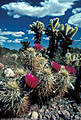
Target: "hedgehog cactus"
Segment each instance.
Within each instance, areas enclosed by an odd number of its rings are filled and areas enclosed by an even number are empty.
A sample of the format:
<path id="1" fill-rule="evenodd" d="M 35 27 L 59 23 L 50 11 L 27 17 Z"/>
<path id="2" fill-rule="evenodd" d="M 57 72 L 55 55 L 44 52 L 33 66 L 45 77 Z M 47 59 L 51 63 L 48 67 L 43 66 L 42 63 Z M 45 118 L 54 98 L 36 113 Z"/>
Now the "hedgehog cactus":
<path id="1" fill-rule="evenodd" d="M 37 51 L 33 48 L 28 48 L 26 52 L 29 56 L 29 57 L 27 58 L 28 62 L 29 67 L 31 64 L 32 69 L 31 71 L 33 75 L 37 77 L 39 79 L 39 83 L 37 85 L 31 93 L 30 96 L 32 96 L 32 100 L 34 97 L 34 101 L 35 99 L 37 100 L 38 98 L 38 101 L 42 103 L 44 101 L 52 95 L 53 91 L 55 91 L 55 94 L 61 94 L 63 90 L 64 93 L 66 90 L 70 85 L 69 82 L 70 84 L 70 79 L 68 71 L 64 69 L 63 70 L 62 70 L 60 68 L 60 70 L 57 74 L 53 73 L 52 68 L 51 70 L 51 66 L 48 60 L 49 59 L 45 59 L 47 58 L 43 57 L 41 53 Z M 64 70 L 66 72 L 63 72 L 63 71 Z M 58 91 L 59 89 L 59 93 Z M 33 62 L 30 62 L 31 61 Z"/>
<path id="2" fill-rule="evenodd" d="M 39 83 L 35 89 L 33 93 L 34 94 L 35 93 L 36 94 L 38 99 L 40 102 L 44 102 L 45 100 L 46 99 L 52 95 L 54 85 L 53 76 L 52 72 L 49 65 L 48 66 L 48 61 L 43 57 L 37 57 L 39 56 L 35 57 L 32 65 L 33 71 L 32 71 L 39 79 Z"/>
<path id="3" fill-rule="evenodd" d="M 54 75 L 55 83 L 54 92 L 55 90 L 55 95 L 63 96 L 65 92 L 67 92 L 69 87 L 72 85 L 70 85 L 71 83 L 71 77 L 69 73 L 65 68 L 64 66 L 61 66 L 61 68 L 59 72 Z"/>
<path id="4" fill-rule="evenodd" d="M 68 48 L 69 48 L 69 45 L 72 45 L 73 41 L 72 38 L 76 33 L 78 29 L 76 26 L 75 29 L 69 25 L 67 24 L 66 23 L 64 27 L 63 23 L 60 27 L 60 32 L 59 33 L 61 37 L 62 42 L 61 40 L 60 43 L 60 47 L 63 48 L 64 55 L 66 53 Z"/>
<path id="5" fill-rule="evenodd" d="M 9 114 L 9 118 L 11 115 L 11 117 L 18 116 L 22 115 L 23 113 L 27 112 L 29 105 L 29 99 L 28 95 L 22 93 L 25 93 L 22 91 L 21 93 L 21 90 L 17 82 L 15 81 L 10 81 L 12 80 L 9 81 L 0 83 L 0 107 L 1 111 L 0 115 L 1 113 L 6 116 L 7 115 L 8 116 Z"/>
<path id="6" fill-rule="evenodd" d="M 35 33 L 34 37 L 35 36 L 34 40 L 35 39 L 36 39 L 35 43 L 39 43 L 40 44 L 42 32 L 44 28 L 44 24 L 42 22 L 38 21 L 34 22 L 32 22 L 34 23 L 30 25 L 31 32 L 32 31 L 36 32 Z"/>

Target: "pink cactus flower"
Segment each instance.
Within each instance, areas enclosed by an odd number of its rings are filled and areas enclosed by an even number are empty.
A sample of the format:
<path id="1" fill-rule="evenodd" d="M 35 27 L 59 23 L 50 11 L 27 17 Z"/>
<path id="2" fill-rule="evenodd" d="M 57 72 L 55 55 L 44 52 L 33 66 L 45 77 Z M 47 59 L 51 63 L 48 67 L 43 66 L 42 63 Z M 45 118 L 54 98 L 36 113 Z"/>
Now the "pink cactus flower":
<path id="1" fill-rule="evenodd" d="M 56 70 L 58 73 L 60 71 L 61 67 L 61 65 L 53 61 L 51 63 L 52 68 Z"/>
<path id="2" fill-rule="evenodd" d="M 67 66 L 65 66 L 65 68 L 71 75 L 75 75 L 76 71 L 75 68 L 71 67 L 70 68 L 67 64 Z"/>
<path id="3" fill-rule="evenodd" d="M 39 79 L 31 74 L 30 75 L 29 73 L 24 75 L 25 77 L 25 81 L 28 86 L 32 88 L 36 88 L 37 84 L 38 86 L 39 80 Z"/>
<path id="4" fill-rule="evenodd" d="M 43 47 L 39 44 L 34 44 L 34 48 L 35 48 L 39 51 L 41 51 Z"/>

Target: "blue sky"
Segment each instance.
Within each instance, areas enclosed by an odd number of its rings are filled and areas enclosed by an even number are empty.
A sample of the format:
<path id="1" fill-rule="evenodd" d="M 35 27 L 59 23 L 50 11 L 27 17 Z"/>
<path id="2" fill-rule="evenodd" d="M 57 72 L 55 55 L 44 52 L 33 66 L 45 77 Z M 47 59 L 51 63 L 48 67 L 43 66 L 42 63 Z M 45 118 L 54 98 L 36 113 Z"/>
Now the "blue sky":
<path id="1" fill-rule="evenodd" d="M 63 24 L 67 23 L 71 25 L 73 27 L 77 26 L 78 27 L 78 31 L 76 35 L 73 38 L 74 42 L 73 43 L 73 47 L 77 47 L 81 48 L 81 0 L 0 0 L 0 44 L 5 47 L 12 49 L 18 49 L 21 47 L 20 42 L 21 41 L 27 41 L 25 40 L 31 41 L 31 45 L 33 45 L 34 41 L 33 39 L 33 35 L 34 33 L 30 31 L 29 24 L 32 24 L 32 22 L 38 20 L 44 23 L 46 28 L 48 23 L 49 25 L 49 20 L 56 17 L 59 17 L 61 25 L 63 22 Z M 43 32 L 42 40 L 41 44 L 44 46 L 48 46 L 49 41 L 48 38 L 47 39 L 45 35 Z"/>

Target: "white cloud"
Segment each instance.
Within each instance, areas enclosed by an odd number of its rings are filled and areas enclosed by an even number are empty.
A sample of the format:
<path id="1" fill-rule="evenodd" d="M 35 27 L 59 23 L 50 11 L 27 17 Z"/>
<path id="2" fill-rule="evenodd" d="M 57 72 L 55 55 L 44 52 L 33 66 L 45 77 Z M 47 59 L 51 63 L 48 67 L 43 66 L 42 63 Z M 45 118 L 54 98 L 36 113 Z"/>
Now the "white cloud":
<path id="1" fill-rule="evenodd" d="M 21 43 L 19 42 L 24 40 L 23 39 L 19 39 L 24 35 L 25 35 L 25 33 L 21 31 L 17 32 L 8 31 L 5 29 L 7 31 L 2 31 L 2 29 L 0 29 L 0 43 L 2 46 L 4 42 L 11 43 Z M 11 40 L 10 37 L 11 36 L 16 37 Z M 18 39 L 18 37 L 19 37 L 19 38 Z"/>
<path id="2" fill-rule="evenodd" d="M 7 40 L 9 38 L 2 36 L 0 36 L 0 41 L 3 40 Z"/>
<path id="3" fill-rule="evenodd" d="M 21 31 L 17 32 L 7 31 L 1 31 L 0 29 L 0 35 L 12 35 L 14 37 L 23 37 L 21 36 L 25 35 L 25 33 Z"/>
<path id="4" fill-rule="evenodd" d="M 11 43 L 21 43 L 19 42 L 23 41 L 23 39 L 17 39 L 13 40 L 9 40 L 6 42 Z"/>
<path id="5" fill-rule="evenodd" d="M 13 18 L 18 18 L 24 15 L 25 16 L 33 16 L 38 17 L 53 16 L 59 16 L 64 15 L 68 8 L 69 9 L 70 9 L 74 3 L 74 1 L 79 1 L 77 0 L 45 0 L 44 2 L 40 2 L 41 7 L 39 6 L 33 6 L 26 2 L 12 2 L 8 4 L 5 4 L 1 6 L 2 9 L 7 10 L 7 14 L 10 16 L 13 16 Z"/>
<path id="6" fill-rule="evenodd" d="M 34 34 L 34 31 L 28 30 L 27 29 L 28 34 Z"/>
<path id="7" fill-rule="evenodd" d="M 35 40 L 34 36 L 32 39 L 33 40 Z"/>
<path id="8" fill-rule="evenodd" d="M 28 37 L 24 37 L 24 39 L 28 39 Z"/>
<path id="9" fill-rule="evenodd" d="M 11 40 L 7 40 L 7 44 L 8 43 L 14 42 Z"/>
<path id="10" fill-rule="evenodd" d="M 49 40 L 49 37 L 43 37 L 44 40 Z"/>
<path id="11" fill-rule="evenodd" d="M 5 43 L 8 38 L 3 36 L 0 36 L 0 45 L 3 45 L 4 41 Z"/>
<path id="12" fill-rule="evenodd" d="M 77 9 L 73 9 L 72 12 L 74 15 L 73 15 L 69 18 L 68 23 L 74 25 L 78 27 L 81 27 L 81 8 L 75 8 Z"/>

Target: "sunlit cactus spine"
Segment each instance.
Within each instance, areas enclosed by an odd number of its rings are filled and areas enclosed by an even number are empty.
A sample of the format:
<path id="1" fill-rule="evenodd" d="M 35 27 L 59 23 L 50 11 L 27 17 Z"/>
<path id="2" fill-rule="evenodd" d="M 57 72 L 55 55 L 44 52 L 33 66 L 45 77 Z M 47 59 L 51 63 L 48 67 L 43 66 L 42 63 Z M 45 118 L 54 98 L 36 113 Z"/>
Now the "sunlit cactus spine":
<path id="1" fill-rule="evenodd" d="M 34 22 L 32 22 L 34 23 L 30 25 L 31 32 L 32 30 L 35 34 L 34 33 L 35 38 L 33 39 L 37 40 L 34 42 L 40 44 L 42 33 L 44 28 L 44 24 L 42 22 L 38 21 Z"/>
<path id="2" fill-rule="evenodd" d="M 60 27 L 60 32 L 59 33 L 61 37 L 62 42 L 61 40 L 60 43 L 60 47 L 63 48 L 64 55 L 67 51 L 68 48 L 69 50 L 69 45 L 72 45 L 73 41 L 72 38 L 76 33 L 78 29 L 76 26 L 75 29 L 69 25 L 67 24 L 66 23 L 64 27 L 63 23 Z"/>
<path id="3" fill-rule="evenodd" d="M 5 82 L 0 82 L 0 107 L 1 111 L 0 112 L 0 116 L 5 117 L 3 116 L 8 117 L 17 117 L 21 115 L 22 115 L 28 111 L 29 105 L 29 97 L 26 93 L 25 95 L 23 90 L 22 92 L 21 89 L 19 85 L 16 81 L 10 81 L 12 80 Z"/>
<path id="4" fill-rule="evenodd" d="M 50 41 L 49 39 L 49 48 L 48 46 L 49 55 L 52 56 L 52 55 L 56 50 L 58 47 L 59 38 L 58 37 L 58 32 L 57 28 L 60 26 L 59 19 L 60 18 L 53 18 L 55 19 L 51 19 L 50 22 L 50 23 L 45 30 L 45 34 L 46 34 L 48 38 L 49 36 Z"/>

